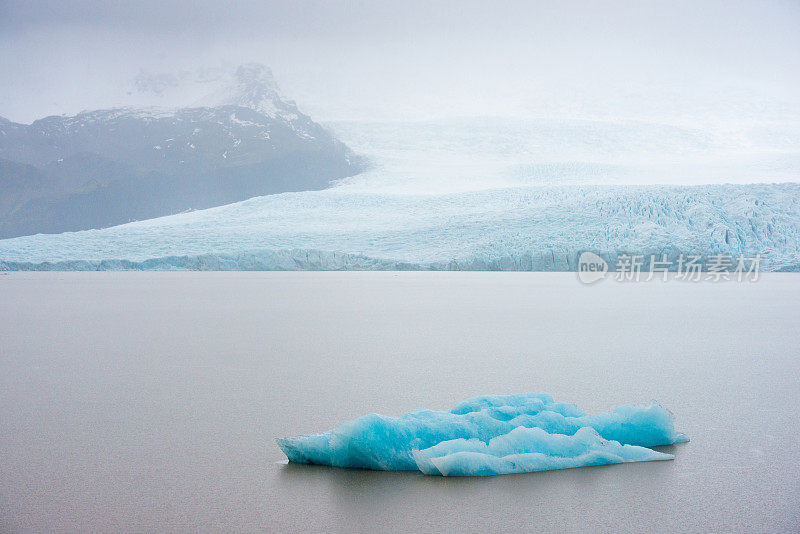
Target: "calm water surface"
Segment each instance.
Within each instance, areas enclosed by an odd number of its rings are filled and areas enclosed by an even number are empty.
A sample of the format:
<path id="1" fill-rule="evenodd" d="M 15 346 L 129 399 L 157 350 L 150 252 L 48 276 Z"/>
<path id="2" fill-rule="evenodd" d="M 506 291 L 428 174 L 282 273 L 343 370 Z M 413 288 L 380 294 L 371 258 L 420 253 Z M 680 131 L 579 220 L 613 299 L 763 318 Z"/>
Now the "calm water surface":
<path id="1" fill-rule="evenodd" d="M 0 277 L 0 532 L 111 531 L 503 531 L 797 531 L 800 527 L 800 426 L 796 409 L 800 402 L 800 274 L 765 275 L 757 283 L 602 283 L 588 288 L 567 273 L 14 273 Z M 666 448 L 676 460 L 475 479 L 437 478 L 410 473 L 389 473 L 287 465 L 273 438 L 322 430 L 371 411 L 394 416 L 420 407 L 444 409 L 471 395 L 544 390 L 591 413 L 656 399 L 676 413 L 678 429 L 690 435 L 692 443 Z"/>

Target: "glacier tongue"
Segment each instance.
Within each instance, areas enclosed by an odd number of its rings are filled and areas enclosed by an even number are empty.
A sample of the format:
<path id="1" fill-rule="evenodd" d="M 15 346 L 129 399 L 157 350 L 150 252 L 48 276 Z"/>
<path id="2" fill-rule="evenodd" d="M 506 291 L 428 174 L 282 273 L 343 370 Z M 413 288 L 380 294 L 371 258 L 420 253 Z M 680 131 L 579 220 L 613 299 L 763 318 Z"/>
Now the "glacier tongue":
<path id="1" fill-rule="evenodd" d="M 484 396 L 466 401 L 450 411 L 419 410 L 396 417 L 369 414 L 342 424 L 329 432 L 277 439 L 277 443 L 291 462 L 380 470 L 418 470 L 426 474 L 476 476 L 536 471 L 613 463 L 673 459 L 672 455 L 654 451 L 645 447 L 689 441 L 686 436 L 674 430 L 674 416 L 656 403 L 646 406 L 622 406 L 609 413 L 587 416 L 574 405 L 556 402 L 548 394 L 522 394 L 503 396 Z"/>
<path id="2" fill-rule="evenodd" d="M 0 241 L 0 269 L 191 269 L 214 270 L 384 269 L 433 269 L 575 271 L 578 254 L 591 249 L 611 260 L 621 252 L 640 254 L 729 254 L 762 257 L 761 270 L 796 270 L 800 264 L 800 183 L 771 184 L 684 186 L 536 186 L 429 195 L 354 192 L 335 188 L 324 191 L 280 194 L 254 198 L 234 204 L 103 229 L 53 235 L 34 235 Z"/>

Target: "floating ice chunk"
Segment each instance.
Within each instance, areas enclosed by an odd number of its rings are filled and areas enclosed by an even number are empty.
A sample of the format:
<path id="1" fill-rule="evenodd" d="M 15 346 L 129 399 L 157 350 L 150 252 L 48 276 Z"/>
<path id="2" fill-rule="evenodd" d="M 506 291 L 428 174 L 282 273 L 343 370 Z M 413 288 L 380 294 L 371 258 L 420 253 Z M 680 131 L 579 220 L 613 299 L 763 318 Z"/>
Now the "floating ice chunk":
<path id="1" fill-rule="evenodd" d="M 648 406 L 622 406 L 610 413 L 586 416 L 576 405 L 554 401 L 548 394 L 523 394 L 505 396 L 481 396 L 462 402 L 449 412 L 421 410 L 394 417 L 369 414 L 342 424 L 329 432 L 278 439 L 277 444 L 292 462 L 382 470 L 418 470 L 430 474 L 457 475 L 481 475 L 531 471 L 633 461 L 672 459 L 670 455 L 655 452 L 643 447 L 671 444 L 689 440 L 674 430 L 674 416 L 655 402 Z"/>

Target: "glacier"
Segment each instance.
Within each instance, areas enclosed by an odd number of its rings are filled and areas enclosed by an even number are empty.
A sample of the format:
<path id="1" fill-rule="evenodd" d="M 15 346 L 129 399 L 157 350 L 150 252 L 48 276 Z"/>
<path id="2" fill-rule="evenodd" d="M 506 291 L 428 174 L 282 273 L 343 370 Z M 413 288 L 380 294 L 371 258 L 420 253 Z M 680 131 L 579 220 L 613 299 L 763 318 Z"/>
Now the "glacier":
<path id="1" fill-rule="evenodd" d="M 648 447 L 688 442 L 687 436 L 674 430 L 674 415 L 655 402 L 645 406 L 621 406 L 609 413 L 587 415 L 573 404 L 557 402 L 547 393 L 530 393 L 510 395 L 485 395 L 466 400 L 449 411 L 418 410 L 396 417 L 369 414 L 342 424 L 329 432 L 276 439 L 277 444 L 291 462 L 363 469 L 419 471 L 425 474 L 449 476 L 485 476 L 616 463 L 674 459 L 673 455 L 652 450 Z"/>
<path id="2" fill-rule="evenodd" d="M 372 163 L 368 171 L 336 182 L 329 189 L 262 196 L 227 205 L 94 230 L 0 240 L 0 270 L 454 270 L 575 271 L 580 252 L 596 252 L 613 266 L 621 253 L 666 256 L 674 263 L 679 255 L 761 256 L 761 271 L 800 271 L 800 155 L 796 149 L 800 133 L 794 124 L 736 128 L 734 133 L 632 121 L 464 119 L 426 123 L 392 124 L 339 123 L 331 126 L 337 136 Z"/>
<path id="3" fill-rule="evenodd" d="M 681 253 L 707 256 L 720 253 L 762 257 L 762 271 L 797 270 L 800 265 L 800 183 L 682 186 L 524 186 L 429 195 L 351 191 L 344 188 L 263 196 L 224 206 L 101 229 L 53 235 L 43 234 L 0 240 L 0 270 L 194 269 L 199 270 L 334 270 L 363 269 L 418 270 L 498 270 L 575 271 L 578 254 L 590 249 L 613 263 L 620 252 L 676 256 Z"/>

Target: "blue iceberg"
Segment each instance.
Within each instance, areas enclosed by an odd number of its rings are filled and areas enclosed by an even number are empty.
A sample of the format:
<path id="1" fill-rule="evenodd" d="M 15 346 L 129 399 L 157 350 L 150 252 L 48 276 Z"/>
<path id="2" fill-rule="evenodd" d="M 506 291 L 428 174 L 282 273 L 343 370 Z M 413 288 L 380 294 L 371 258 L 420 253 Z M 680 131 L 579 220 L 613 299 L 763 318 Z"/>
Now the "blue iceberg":
<path id="1" fill-rule="evenodd" d="M 530 394 L 481 396 L 466 400 L 449 411 L 418 410 L 396 417 L 369 414 L 342 424 L 329 432 L 277 439 L 278 445 L 291 462 L 380 470 L 418 470 L 425 474 L 449 476 L 480 476 L 538 471 L 614 463 L 674 459 L 672 455 L 646 448 L 689 441 L 685 435 L 674 430 L 674 415 L 655 402 L 647 406 L 620 406 L 608 414 L 586 415 L 576 405 L 554 401 L 550 394 Z"/>

